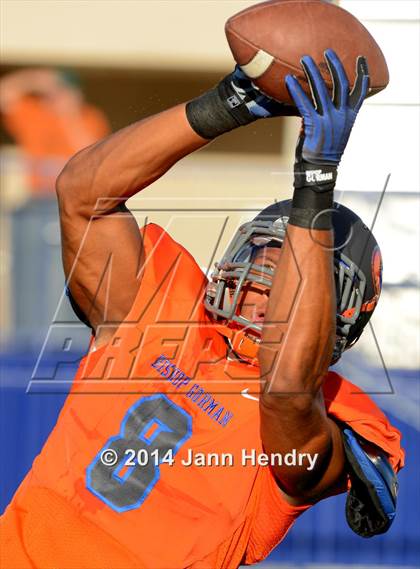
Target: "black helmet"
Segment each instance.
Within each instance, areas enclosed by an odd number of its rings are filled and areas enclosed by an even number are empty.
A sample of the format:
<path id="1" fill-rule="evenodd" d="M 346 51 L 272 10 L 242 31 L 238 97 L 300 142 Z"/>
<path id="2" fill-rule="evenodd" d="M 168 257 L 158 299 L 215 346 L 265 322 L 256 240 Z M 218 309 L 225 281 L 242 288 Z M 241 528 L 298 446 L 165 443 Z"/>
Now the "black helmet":
<path id="1" fill-rule="evenodd" d="M 332 218 L 334 233 L 334 261 L 337 304 L 336 337 L 332 363 L 337 362 L 343 352 L 355 344 L 371 316 L 379 298 L 382 285 L 382 259 L 379 247 L 371 231 L 353 211 L 342 205 L 334 202 Z M 252 266 L 256 248 L 267 246 L 281 246 L 283 241 L 291 207 L 291 200 L 285 200 L 271 205 L 258 214 L 254 220 L 244 224 L 238 229 L 221 262 L 216 264 L 216 269 L 207 288 L 206 307 L 218 320 L 228 324 L 232 322 L 247 329 L 249 338 L 258 341 L 258 336 L 261 332 L 261 327 L 247 320 L 237 312 L 239 297 L 245 282 L 256 281 L 271 287 L 271 276 L 266 269 Z M 227 292 L 235 287 L 233 296 Z M 256 277 L 254 271 L 259 271 Z"/>

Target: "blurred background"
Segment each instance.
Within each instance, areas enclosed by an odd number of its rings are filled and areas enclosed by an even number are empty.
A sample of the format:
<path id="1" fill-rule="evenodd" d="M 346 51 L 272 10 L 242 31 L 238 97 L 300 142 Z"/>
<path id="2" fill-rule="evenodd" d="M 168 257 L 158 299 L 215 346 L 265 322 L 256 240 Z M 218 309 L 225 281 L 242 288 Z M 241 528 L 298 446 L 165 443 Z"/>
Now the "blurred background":
<path id="1" fill-rule="evenodd" d="M 59 226 L 53 181 L 71 154 L 112 131 L 195 96 L 217 83 L 234 65 L 223 31 L 225 19 L 256 1 L 218 0 L 18 0 L 3 0 L 0 4 L 1 59 L 0 74 L 1 255 L 0 276 L 1 449 L 8 460 L 1 460 L 1 511 L 7 505 L 55 422 L 80 357 L 88 347 L 89 331 L 74 318 L 63 290 Z M 372 33 L 386 55 L 391 77 L 388 89 L 366 102 L 340 168 L 337 199 L 357 212 L 374 231 L 384 257 L 384 286 L 380 303 L 362 339 L 336 367 L 352 381 L 370 393 L 402 433 L 408 463 L 400 475 L 400 498 L 396 520 L 388 534 L 366 541 L 354 535 L 345 523 L 343 496 L 322 502 L 303 516 L 263 566 L 419 566 L 420 454 L 419 322 L 420 318 L 419 275 L 419 102 L 420 4 L 415 0 L 343 0 L 338 3 L 359 18 Z M 259 122 L 228 134 L 183 161 L 129 203 L 141 225 L 147 220 L 161 224 L 192 253 L 204 270 L 212 264 L 213 245 L 227 221 L 215 258 L 219 258 L 238 225 L 275 200 L 290 197 L 294 148 L 299 126 L 298 118 L 283 118 Z"/>

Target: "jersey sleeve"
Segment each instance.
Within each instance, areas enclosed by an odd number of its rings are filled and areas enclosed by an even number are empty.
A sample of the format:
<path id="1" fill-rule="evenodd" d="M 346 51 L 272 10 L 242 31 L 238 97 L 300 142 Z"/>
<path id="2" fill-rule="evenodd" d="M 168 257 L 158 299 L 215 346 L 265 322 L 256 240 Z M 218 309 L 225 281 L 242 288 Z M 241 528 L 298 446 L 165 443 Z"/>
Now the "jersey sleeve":
<path id="1" fill-rule="evenodd" d="M 255 499 L 252 506 L 251 517 L 251 530 L 244 560 L 246 564 L 256 563 L 266 558 L 275 547 L 283 540 L 298 517 L 310 508 L 312 504 L 293 506 L 287 502 L 277 484 L 271 468 L 261 466 L 257 478 L 257 486 Z"/>
<path id="2" fill-rule="evenodd" d="M 340 424 L 342 428 L 347 425 L 365 440 L 375 445 L 388 455 L 391 465 L 396 473 L 404 466 L 405 453 L 401 445 L 401 432 L 392 425 L 386 416 L 379 408 L 370 397 L 355 385 L 337 373 L 329 372 L 323 387 L 324 398 L 328 416 Z"/>

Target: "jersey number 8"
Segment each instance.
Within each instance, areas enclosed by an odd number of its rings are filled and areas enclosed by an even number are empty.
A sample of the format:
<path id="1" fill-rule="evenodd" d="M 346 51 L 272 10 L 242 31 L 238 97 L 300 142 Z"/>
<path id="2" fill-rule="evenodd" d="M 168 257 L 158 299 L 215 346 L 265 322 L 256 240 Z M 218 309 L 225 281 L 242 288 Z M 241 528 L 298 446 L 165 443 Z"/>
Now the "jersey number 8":
<path id="1" fill-rule="evenodd" d="M 143 503 L 159 479 L 160 475 L 160 466 L 169 452 L 172 457 L 192 434 L 192 420 L 190 415 L 163 394 L 140 398 L 127 412 L 122 422 L 120 434 L 110 438 L 87 469 L 86 485 L 89 490 L 115 511 L 122 512 L 137 508 Z M 128 459 L 146 453 L 150 456 L 152 452 L 154 460 L 145 461 L 140 466 L 137 462 L 133 465 Z"/>

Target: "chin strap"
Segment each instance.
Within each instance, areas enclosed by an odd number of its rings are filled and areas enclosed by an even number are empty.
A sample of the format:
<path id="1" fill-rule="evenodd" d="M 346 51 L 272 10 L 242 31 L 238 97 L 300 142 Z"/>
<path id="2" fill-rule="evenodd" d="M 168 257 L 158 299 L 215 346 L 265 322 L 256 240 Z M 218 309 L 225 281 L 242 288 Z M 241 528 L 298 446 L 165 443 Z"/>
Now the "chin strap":
<path id="1" fill-rule="evenodd" d="M 251 365 L 258 366 L 259 364 L 257 356 L 258 354 L 258 343 L 246 335 L 246 331 L 243 329 L 236 329 L 223 325 L 216 325 L 216 330 L 225 337 L 230 348 L 238 357 L 246 363 Z"/>

